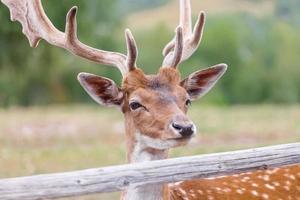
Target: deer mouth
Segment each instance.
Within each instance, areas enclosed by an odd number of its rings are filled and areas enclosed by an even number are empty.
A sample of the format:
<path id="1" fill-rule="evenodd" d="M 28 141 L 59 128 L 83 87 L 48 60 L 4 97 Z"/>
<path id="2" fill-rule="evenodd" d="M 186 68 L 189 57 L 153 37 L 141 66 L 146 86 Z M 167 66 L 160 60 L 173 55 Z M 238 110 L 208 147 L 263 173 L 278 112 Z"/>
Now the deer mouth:
<path id="1" fill-rule="evenodd" d="M 182 137 L 178 138 L 171 138 L 167 140 L 170 144 L 173 144 L 171 145 L 174 149 L 174 147 L 178 147 L 187 145 L 191 140 L 192 137 Z"/>
<path id="2" fill-rule="evenodd" d="M 194 136 L 194 135 L 186 137 L 170 138 L 167 140 L 170 140 L 182 142 L 191 140 Z"/>

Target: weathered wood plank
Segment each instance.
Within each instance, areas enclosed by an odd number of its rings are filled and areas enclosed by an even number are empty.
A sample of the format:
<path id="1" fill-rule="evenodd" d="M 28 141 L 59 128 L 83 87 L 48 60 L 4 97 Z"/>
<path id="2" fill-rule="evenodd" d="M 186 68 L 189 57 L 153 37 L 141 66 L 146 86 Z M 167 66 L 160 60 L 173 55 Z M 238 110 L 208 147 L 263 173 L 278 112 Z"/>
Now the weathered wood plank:
<path id="1" fill-rule="evenodd" d="M 135 164 L 77 171 L 63 173 L 49 174 L 7 179 L 0 180 L 0 200 L 6 200 L 53 199 L 62 197 L 75 196 L 97 193 L 117 191 L 124 189 L 129 186 L 140 186 L 146 184 L 173 182 L 201 178 L 206 178 L 224 175 L 255 170 L 296 164 L 300 164 L 300 143 L 288 144 L 254 149 L 230 152 L 172 159 Z"/>

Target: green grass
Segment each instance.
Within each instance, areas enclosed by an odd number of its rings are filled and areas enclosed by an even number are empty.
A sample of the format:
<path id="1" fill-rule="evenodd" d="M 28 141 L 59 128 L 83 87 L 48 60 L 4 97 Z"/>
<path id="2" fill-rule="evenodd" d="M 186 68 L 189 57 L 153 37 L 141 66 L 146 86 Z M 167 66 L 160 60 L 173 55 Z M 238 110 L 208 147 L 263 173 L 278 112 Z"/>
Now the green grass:
<path id="1" fill-rule="evenodd" d="M 13 108 L 6 110 L 0 110 L 0 178 L 23 176 L 43 173 L 60 172 L 120 164 L 125 163 L 125 145 L 122 113 L 115 109 L 106 109 L 94 106 L 71 106 L 65 107 L 53 106 L 44 108 Z M 188 113 L 197 125 L 199 134 L 189 146 L 171 150 L 171 157 L 192 155 L 254 147 L 300 141 L 300 106 L 279 106 L 275 105 L 251 106 L 217 107 L 194 105 Z M 85 200 L 102 200 L 118 199 L 118 193 L 72 198 L 68 199 Z"/>

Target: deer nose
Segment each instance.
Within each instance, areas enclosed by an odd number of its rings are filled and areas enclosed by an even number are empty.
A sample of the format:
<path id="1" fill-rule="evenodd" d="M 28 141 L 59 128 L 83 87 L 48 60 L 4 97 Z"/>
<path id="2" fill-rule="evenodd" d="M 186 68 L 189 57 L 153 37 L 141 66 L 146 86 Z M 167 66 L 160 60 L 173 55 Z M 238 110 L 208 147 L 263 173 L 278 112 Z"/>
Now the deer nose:
<path id="1" fill-rule="evenodd" d="M 194 126 L 193 124 L 182 125 L 177 123 L 174 123 L 173 121 L 172 126 L 182 137 L 186 138 L 190 137 L 195 133 Z"/>

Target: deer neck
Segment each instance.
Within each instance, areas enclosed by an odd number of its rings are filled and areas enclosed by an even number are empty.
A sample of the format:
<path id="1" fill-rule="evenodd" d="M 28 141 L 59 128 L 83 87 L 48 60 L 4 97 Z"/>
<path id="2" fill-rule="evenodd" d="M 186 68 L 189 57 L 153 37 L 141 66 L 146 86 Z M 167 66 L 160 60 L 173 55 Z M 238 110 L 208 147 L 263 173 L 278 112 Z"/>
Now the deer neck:
<path id="1" fill-rule="evenodd" d="M 129 163 L 137 163 L 151 161 L 165 159 L 168 157 L 168 150 L 159 150 L 151 148 L 146 145 L 148 139 L 151 142 L 152 139 L 144 136 L 139 132 L 137 130 L 133 130 L 135 131 L 134 137 L 130 138 L 132 139 L 127 139 L 127 158 Z"/>
<path id="2" fill-rule="evenodd" d="M 134 126 L 132 120 L 126 119 L 126 137 L 127 155 L 127 159 L 129 163 L 138 163 L 156 160 L 166 159 L 168 156 L 168 150 L 160 150 L 149 148 L 146 144 L 146 140 L 151 139 L 143 136 L 143 134 L 138 131 Z M 167 185 L 161 184 L 156 184 L 154 185 L 150 185 L 139 187 L 130 186 L 122 195 L 121 199 L 124 200 L 168 200 L 168 189 Z"/>

